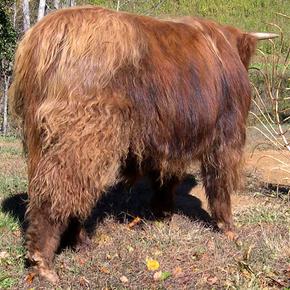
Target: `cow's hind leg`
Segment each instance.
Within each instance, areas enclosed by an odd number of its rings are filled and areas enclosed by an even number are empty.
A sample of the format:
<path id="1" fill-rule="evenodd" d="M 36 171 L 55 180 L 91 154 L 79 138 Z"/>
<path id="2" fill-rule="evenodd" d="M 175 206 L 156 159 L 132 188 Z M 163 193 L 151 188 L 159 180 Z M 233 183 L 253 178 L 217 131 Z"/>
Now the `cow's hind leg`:
<path id="1" fill-rule="evenodd" d="M 221 150 L 217 150 L 203 157 L 201 167 L 201 171 L 206 194 L 214 222 L 219 226 L 230 239 L 235 239 L 236 236 L 234 230 L 231 206 L 231 193 L 236 190 L 239 182 L 240 165 L 242 153 L 240 149 L 232 149 L 228 147 L 225 151 Z"/>
<path id="2" fill-rule="evenodd" d="M 61 234 L 63 233 L 67 226 L 67 220 L 59 222 L 54 220 L 50 219 L 50 214 L 51 208 L 50 204 L 46 203 L 39 207 L 33 207 L 29 210 L 28 215 L 29 226 L 26 233 L 26 245 L 28 252 L 28 259 L 40 276 L 53 283 L 55 283 L 58 281 L 58 277 L 52 266 L 54 255 L 60 243 Z"/>
<path id="3" fill-rule="evenodd" d="M 118 180 L 121 165 L 128 153 L 129 143 L 129 136 L 131 125 L 129 121 L 130 111 L 126 104 L 122 104 L 118 98 L 103 96 L 105 97 L 83 102 L 64 102 L 54 106 L 49 99 L 38 110 L 39 121 L 42 139 L 38 147 L 41 147 L 39 158 L 34 162 L 30 162 L 31 172 L 29 176 L 29 208 L 28 212 L 29 226 L 27 234 L 27 245 L 30 259 L 35 262 L 40 275 L 52 281 L 56 279 L 51 266 L 56 249 L 59 245 L 61 235 L 66 228 L 71 218 L 77 218 L 83 221 L 90 215 L 91 211 L 103 192 L 115 184 Z M 35 148 L 31 147 L 28 151 L 32 159 Z M 82 94 L 80 98 L 74 97 L 79 100 L 86 100 Z M 81 233 L 80 226 L 78 230 L 78 239 Z M 69 100 L 75 100 L 70 96 Z M 47 108 L 54 108 L 48 111 Z"/>

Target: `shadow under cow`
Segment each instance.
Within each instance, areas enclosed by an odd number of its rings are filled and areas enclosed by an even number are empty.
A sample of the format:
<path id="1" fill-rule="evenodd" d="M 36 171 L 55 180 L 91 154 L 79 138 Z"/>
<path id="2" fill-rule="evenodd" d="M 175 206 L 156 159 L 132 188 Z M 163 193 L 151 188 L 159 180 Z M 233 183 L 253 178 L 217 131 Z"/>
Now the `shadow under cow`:
<path id="1" fill-rule="evenodd" d="M 109 190 L 97 203 L 93 210 L 91 216 L 85 221 L 85 227 L 90 237 L 93 236 L 97 229 L 97 225 L 103 221 L 107 217 L 112 216 L 121 223 L 127 223 L 134 219 L 137 216 L 143 219 L 152 221 L 156 220 L 150 209 L 150 201 L 154 193 L 151 188 L 149 180 L 144 178 L 129 190 L 126 190 L 122 184 L 119 184 Z M 176 193 L 176 199 L 174 213 L 179 213 L 188 217 L 192 220 L 201 222 L 204 226 L 216 229 L 209 214 L 202 207 L 202 203 L 200 199 L 190 194 L 191 190 L 197 185 L 196 179 L 192 175 L 188 175 L 177 188 Z M 4 200 L 1 207 L 2 211 L 12 216 L 19 221 L 24 236 L 27 227 L 27 223 L 25 219 L 25 214 L 27 206 L 28 197 L 27 193 L 20 193 L 9 197 Z M 63 243 L 66 245 L 70 243 Z"/>

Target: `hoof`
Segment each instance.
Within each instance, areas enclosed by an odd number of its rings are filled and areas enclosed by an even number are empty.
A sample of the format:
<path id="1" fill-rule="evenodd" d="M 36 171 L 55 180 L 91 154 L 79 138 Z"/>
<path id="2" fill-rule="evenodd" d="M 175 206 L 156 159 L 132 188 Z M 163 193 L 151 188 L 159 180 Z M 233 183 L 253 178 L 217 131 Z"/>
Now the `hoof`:
<path id="1" fill-rule="evenodd" d="M 33 268 L 34 269 L 34 273 L 45 280 L 53 284 L 57 284 L 59 282 L 59 278 L 56 272 L 50 268 L 49 264 L 47 262 L 38 251 L 37 251 L 32 254 L 28 254 L 28 260 Z"/>
<path id="2" fill-rule="evenodd" d="M 225 236 L 231 241 L 237 241 L 238 237 L 237 233 L 233 231 L 227 230 L 229 231 L 224 231 Z"/>
<path id="3" fill-rule="evenodd" d="M 41 269 L 39 269 L 38 273 L 40 277 L 53 284 L 57 284 L 59 282 L 59 278 L 56 272 L 53 270 L 45 268 Z"/>
<path id="4" fill-rule="evenodd" d="M 87 250 L 91 245 L 91 240 L 85 230 L 81 230 L 75 244 L 74 249 L 78 252 Z"/>

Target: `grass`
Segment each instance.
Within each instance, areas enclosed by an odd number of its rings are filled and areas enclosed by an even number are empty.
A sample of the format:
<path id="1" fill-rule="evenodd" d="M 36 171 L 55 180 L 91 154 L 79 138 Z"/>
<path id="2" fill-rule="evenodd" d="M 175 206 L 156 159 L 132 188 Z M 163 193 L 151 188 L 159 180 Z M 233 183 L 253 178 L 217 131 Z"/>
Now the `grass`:
<path id="1" fill-rule="evenodd" d="M 166 15 L 174 16 L 187 15 L 200 16 L 212 19 L 224 24 L 232 25 L 248 31 L 265 31 L 280 32 L 272 23 L 279 25 L 282 29 L 286 38 L 286 42 L 290 40 L 290 27 L 289 22 L 290 8 L 289 2 L 284 0 L 234 0 L 230 1 L 224 0 L 160 0 L 120 0 L 119 9 L 136 13 L 155 16 Z M 116 9 L 118 1 L 112 0 L 80 0 L 78 4 L 86 4 L 90 3 L 96 5 Z M 271 50 L 271 46 L 266 42 L 261 42 L 260 46 L 266 52 Z M 282 13 L 284 16 L 277 14 Z"/>
<path id="2" fill-rule="evenodd" d="M 290 259 L 289 245 L 290 241 L 290 219 L 289 204 L 285 199 L 268 197 L 261 194 L 255 196 L 252 192 L 259 192 L 259 183 L 250 174 L 247 184 L 254 184 L 254 189 L 248 185 L 242 193 L 233 197 L 234 216 L 240 238 L 237 243 L 229 242 L 223 235 L 214 232 L 182 210 L 192 202 L 196 211 L 204 211 L 198 206 L 204 201 L 195 186 L 190 190 L 194 197 L 180 191 L 178 197 L 178 210 L 170 220 L 158 221 L 143 219 L 141 223 L 129 228 L 128 223 L 129 215 L 121 218 L 126 210 L 121 208 L 117 211 L 107 210 L 115 207 L 114 203 L 119 202 L 120 196 L 109 206 L 98 223 L 92 238 L 92 245 L 87 251 L 75 252 L 68 248 L 64 249 L 56 256 L 55 267 L 61 279 L 57 289 L 83 288 L 96 289 L 287 289 L 288 284 Z M 0 214 L 0 289 L 46 289 L 53 286 L 30 275 L 29 269 L 25 268 L 25 250 L 23 246 L 23 217 L 26 197 L 23 193 L 27 187 L 24 162 L 21 155 L 8 155 L 4 152 L 0 152 L 0 163 L 5 163 L 7 169 L 10 161 L 13 166 L 8 170 L 0 171 L 0 200 L 2 204 Z M 1 143 L 9 148 L 18 148 L 20 141 L 2 138 Z M 147 268 L 148 259 L 159 262 L 159 268 L 152 271 Z M 122 197 L 128 201 L 128 196 Z M 138 191 L 138 186 L 133 190 Z"/>
<path id="3" fill-rule="evenodd" d="M 15 194 L 21 192 L 26 191 L 27 187 L 27 180 L 21 176 L 15 175 L 10 176 L 6 176 L 0 175 L 0 192 L 2 196 L 7 196 Z"/>

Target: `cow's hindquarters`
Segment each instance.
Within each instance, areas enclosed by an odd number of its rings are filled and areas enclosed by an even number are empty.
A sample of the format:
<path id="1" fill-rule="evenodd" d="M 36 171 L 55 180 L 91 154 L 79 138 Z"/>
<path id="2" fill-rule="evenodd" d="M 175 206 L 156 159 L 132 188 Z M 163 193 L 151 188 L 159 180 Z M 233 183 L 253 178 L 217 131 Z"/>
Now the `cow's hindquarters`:
<path id="1" fill-rule="evenodd" d="M 32 151 L 28 147 L 28 160 L 31 173 L 29 177 L 29 206 L 27 214 L 29 223 L 26 239 L 27 240 L 28 256 L 37 267 L 39 274 L 54 282 L 56 276 L 51 269 L 52 260 L 60 242 L 60 236 L 65 230 L 71 218 L 83 220 L 89 215 L 95 203 L 106 189 L 117 182 L 121 165 L 128 152 L 130 127 L 128 121 L 124 123 L 124 115 L 117 110 L 110 111 L 111 107 L 106 109 L 100 107 L 97 112 L 82 108 L 74 108 L 76 118 L 66 118 L 71 108 L 50 111 L 48 117 L 38 118 L 44 120 L 45 124 L 37 124 L 40 135 L 39 150 Z M 37 160 L 33 158 L 33 154 L 40 151 Z"/>

